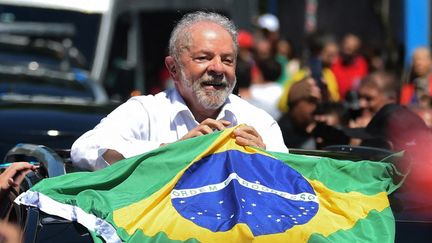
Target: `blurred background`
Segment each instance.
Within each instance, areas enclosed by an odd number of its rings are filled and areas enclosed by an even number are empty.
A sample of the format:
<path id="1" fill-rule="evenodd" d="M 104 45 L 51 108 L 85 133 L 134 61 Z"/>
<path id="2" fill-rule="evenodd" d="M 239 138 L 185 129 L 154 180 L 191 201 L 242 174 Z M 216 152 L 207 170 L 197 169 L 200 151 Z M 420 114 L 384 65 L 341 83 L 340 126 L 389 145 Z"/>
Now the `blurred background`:
<path id="1" fill-rule="evenodd" d="M 34 1 L 17 0 L 13 1 L 0 1 L 0 19 L 2 23 L 15 22 L 36 22 L 67 23 L 73 25 L 75 31 L 71 39 L 74 45 L 82 54 L 85 60 L 84 67 L 89 70 L 92 78 L 104 84 L 111 96 L 119 95 L 123 96 L 133 88 L 143 93 L 155 92 L 160 89 L 165 77 L 160 72 L 163 67 L 163 61 L 170 32 L 175 22 L 186 12 L 197 10 L 213 10 L 224 14 L 233 19 L 240 29 L 256 32 L 258 16 L 268 13 L 277 16 L 279 37 L 290 42 L 293 56 L 304 58 L 306 37 L 313 32 L 323 32 L 331 34 L 339 40 L 348 33 L 356 34 L 362 41 L 361 51 L 371 62 L 374 57 L 380 57 L 386 66 L 400 72 L 409 65 L 410 55 L 416 46 L 428 46 L 430 41 L 430 20 L 429 15 L 431 7 L 428 0 L 366 0 L 354 1 L 332 0 L 238 0 L 213 1 L 199 0 L 183 1 L 179 0 L 165 1 L 161 0 L 123 1 L 108 0 L 88 1 Z M 122 77 L 115 80 L 115 75 Z"/>
<path id="2" fill-rule="evenodd" d="M 328 125 L 357 127 L 366 125 L 374 113 L 386 103 L 392 102 L 414 107 L 426 122 L 430 123 L 432 83 L 427 77 L 431 72 L 430 40 L 431 4 L 429 0 L 229 0 L 212 1 L 206 0 L 76 0 L 72 1 L 40 0 L 0 0 L 0 126 L 2 138 L 0 142 L 0 157 L 10 147 L 23 141 L 66 149 L 81 134 L 92 127 L 120 103 L 135 95 L 156 93 L 173 86 L 164 64 L 169 36 L 174 25 L 185 13 L 198 10 L 215 11 L 231 18 L 239 28 L 239 52 L 237 72 L 238 82 L 235 93 L 269 112 L 282 125 L 291 122 L 295 123 L 294 132 L 302 131 L 299 137 L 312 134 L 309 125 L 316 126 L 317 117 Z M 359 93 L 363 79 L 374 72 L 388 72 L 392 74 L 392 88 L 395 93 L 390 99 L 373 106 L 370 93 Z M 306 113 L 310 116 L 300 118 L 295 114 L 294 103 L 304 99 L 308 101 L 319 100 L 311 109 L 302 108 L 301 116 Z M 320 94 L 312 94 L 314 89 L 305 84 L 294 87 L 295 83 L 308 77 L 313 78 Z M 316 141 L 310 147 L 303 141 L 299 145 L 286 142 L 289 147 L 317 148 Z M 324 116 L 334 112 L 339 120 L 333 124 Z M 420 48 L 423 54 L 414 62 L 414 52 Z M 364 117 L 366 108 L 370 109 L 368 117 Z M 283 120 L 290 109 L 291 117 Z M 385 96 L 382 90 L 377 96 Z M 361 104 L 369 102 L 369 108 Z"/>

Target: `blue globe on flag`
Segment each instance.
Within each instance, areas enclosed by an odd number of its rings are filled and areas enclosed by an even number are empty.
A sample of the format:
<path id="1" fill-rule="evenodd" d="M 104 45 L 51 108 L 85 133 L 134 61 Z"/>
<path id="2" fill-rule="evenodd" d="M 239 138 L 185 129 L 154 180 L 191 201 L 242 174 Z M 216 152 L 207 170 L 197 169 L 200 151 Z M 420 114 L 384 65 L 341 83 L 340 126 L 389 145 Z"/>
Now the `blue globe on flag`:
<path id="1" fill-rule="evenodd" d="M 172 204 L 180 215 L 200 226 L 215 232 L 229 231 L 237 224 L 241 223 L 246 224 L 255 236 L 278 233 L 282 233 L 296 225 L 306 224 L 315 216 L 319 208 L 318 199 L 311 185 L 303 176 L 280 160 L 259 153 L 248 154 L 235 150 L 230 150 L 210 155 L 198 161 L 189 167 L 182 176 L 171 193 Z"/>

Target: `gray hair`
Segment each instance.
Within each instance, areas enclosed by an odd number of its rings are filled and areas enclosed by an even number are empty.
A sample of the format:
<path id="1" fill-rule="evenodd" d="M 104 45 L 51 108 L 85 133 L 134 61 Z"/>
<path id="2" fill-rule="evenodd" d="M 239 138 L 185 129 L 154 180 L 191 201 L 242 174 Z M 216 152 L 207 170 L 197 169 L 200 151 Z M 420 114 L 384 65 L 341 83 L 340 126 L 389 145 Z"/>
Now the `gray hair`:
<path id="1" fill-rule="evenodd" d="M 231 36 L 233 42 L 235 54 L 237 55 L 237 30 L 235 24 L 230 20 L 226 17 L 216 13 L 212 12 L 206 12 L 199 11 L 187 14 L 177 23 L 172 32 L 169 42 L 169 55 L 173 57 L 177 61 L 179 61 L 179 57 L 182 50 L 189 44 L 190 40 L 190 33 L 188 30 L 191 26 L 199 22 L 209 22 L 217 24 L 226 30 Z"/>

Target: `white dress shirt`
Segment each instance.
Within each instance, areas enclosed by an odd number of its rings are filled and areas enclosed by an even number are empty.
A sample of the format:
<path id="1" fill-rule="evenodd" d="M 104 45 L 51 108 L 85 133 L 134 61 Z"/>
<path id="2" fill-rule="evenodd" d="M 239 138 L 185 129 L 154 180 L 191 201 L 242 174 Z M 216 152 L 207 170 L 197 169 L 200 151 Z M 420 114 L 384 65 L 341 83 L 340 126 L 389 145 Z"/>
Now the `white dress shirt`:
<path id="1" fill-rule="evenodd" d="M 178 140 L 199 124 L 176 89 L 171 89 L 154 95 L 133 97 L 113 111 L 106 117 L 93 129 L 87 132 L 77 139 L 72 146 L 71 153 L 72 162 L 76 167 L 88 170 L 97 170 L 105 167 L 109 164 L 101 157 L 107 149 L 115 150 L 127 158 L 158 148 L 163 143 L 171 143 Z M 244 124 L 254 127 L 261 136 L 268 151 L 289 152 L 284 143 L 280 128 L 275 120 L 264 111 L 251 105 L 246 101 L 236 96 L 231 94 L 225 103 L 217 118 L 230 121 L 232 126 Z"/>

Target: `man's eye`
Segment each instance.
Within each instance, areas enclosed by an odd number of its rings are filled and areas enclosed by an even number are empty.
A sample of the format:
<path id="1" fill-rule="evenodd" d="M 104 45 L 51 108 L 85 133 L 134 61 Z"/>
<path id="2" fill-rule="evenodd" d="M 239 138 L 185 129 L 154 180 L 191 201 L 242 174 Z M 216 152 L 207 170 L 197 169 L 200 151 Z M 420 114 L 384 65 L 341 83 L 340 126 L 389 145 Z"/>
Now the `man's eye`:
<path id="1" fill-rule="evenodd" d="M 205 56 L 198 56 L 200 57 L 196 57 L 195 60 L 198 61 L 206 61 L 207 59 L 207 57 Z"/>
<path id="2" fill-rule="evenodd" d="M 234 61 L 232 60 L 234 59 L 226 59 L 222 61 L 224 62 L 223 63 L 227 64 L 228 65 L 232 65 Z"/>

